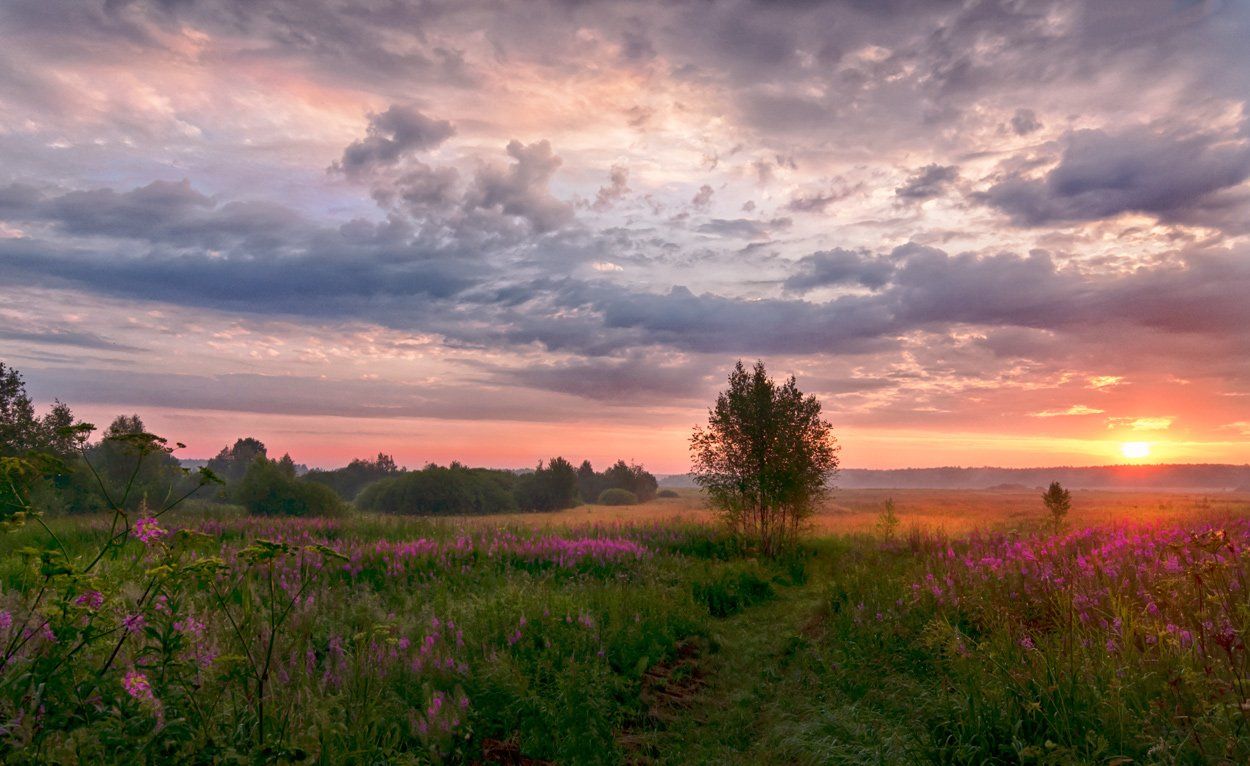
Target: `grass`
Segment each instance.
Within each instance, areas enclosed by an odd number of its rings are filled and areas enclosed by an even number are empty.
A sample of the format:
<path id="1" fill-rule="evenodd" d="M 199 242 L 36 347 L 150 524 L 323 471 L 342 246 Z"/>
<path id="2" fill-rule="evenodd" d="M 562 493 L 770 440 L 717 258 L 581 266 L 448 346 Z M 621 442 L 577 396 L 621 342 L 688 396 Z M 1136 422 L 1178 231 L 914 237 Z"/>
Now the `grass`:
<path id="1" fill-rule="evenodd" d="M 982 532 L 943 532 L 945 493 L 841 493 L 819 523 L 859 530 L 887 496 L 894 496 L 904 532 L 892 541 L 854 531 L 809 538 L 799 556 L 762 563 L 710 526 L 692 493 L 631 508 L 582 508 L 556 516 L 424 520 L 366 515 L 334 520 L 255 519 L 229 509 L 193 509 L 160 519 L 169 535 L 108 550 L 96 571 L 81 572 L 107 526 L 105 520 L 57 519 L 48 522 L 78 574 L 62 574 L 41 530 L 28 526 L 0 538 L 0 760 L 6 763 L 430 763 L 443 762 L 904 764 L 909 763 L 1238 763 L 1250 758 L 1250 659 L 1247 654 L 1250 527 L 1236 498 L 1074 492 L 1074 532 L 1054 537 L 1032 534 L 1042 510 L 1011 493 L 973 494 L 958 501 Z M 1097 525 L 1117 513 L 1115 530 Z"/>

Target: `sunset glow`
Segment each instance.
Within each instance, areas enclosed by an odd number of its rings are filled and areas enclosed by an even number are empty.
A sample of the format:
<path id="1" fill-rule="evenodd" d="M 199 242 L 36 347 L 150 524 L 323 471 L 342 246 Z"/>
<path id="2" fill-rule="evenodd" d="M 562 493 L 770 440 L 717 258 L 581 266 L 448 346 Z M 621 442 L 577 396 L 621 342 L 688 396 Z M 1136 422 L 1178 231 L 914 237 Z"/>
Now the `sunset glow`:
<path id="1" fill-rule="evenodd" d="M 760 359 L 822 400 L 850 467 L 1087 464 L 1120 460 L 1250 463 L 1250 113 L 1250 4 L 1205 2 L 873 3 L 284 3 L 12 1 L 0 8 L 0 359 L 20 370 L 40 407 L 59 398 L 99 423 L 136 411 L 193 457 L 207 457 L 238 436 L 254 435 L 307 464 L 330 466 L 384 449 L 410 465 L 458 458 L 491 466 L 527 466 L 549 456 L 638 459 L 661 473 L 687 470 L 687 439 L 737 359 Z"/>

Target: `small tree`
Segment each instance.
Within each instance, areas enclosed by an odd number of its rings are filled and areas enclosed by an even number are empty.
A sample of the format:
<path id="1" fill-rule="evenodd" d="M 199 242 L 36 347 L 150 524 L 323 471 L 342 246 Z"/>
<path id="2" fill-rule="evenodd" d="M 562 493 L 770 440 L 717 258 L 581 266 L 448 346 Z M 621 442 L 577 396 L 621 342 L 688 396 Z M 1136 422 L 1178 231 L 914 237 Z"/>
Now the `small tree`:
<path id="1" fill-rule="evenodd" d="M 710 411 L 707 428 L 696 427 L 691 438 L 692 472 L 697 483 L 707 492 L 711 502 L 734 531 L 754 540 L 764 555 L 775 555 L 795 542 L 803 521 L 811 515 L 838 466 L 838 448 L 829 423 L 821 417 L 821 406 L 814 396 L 804 396 L 793 377 L 780 385 L 768 377 L 763 363 L 758 361 L 749 373 L 740 360 L 729 376 L 729 389 L 721 393 Z"/>
<path id="2" fill-rule="evenodd" d="M 888 498 L 885 502 L 878 518 L 877 525 L 878 531 L 885 540 L 892 541 L 896 534 L 900 521 L 896 511 L 895 503 L 892 498 Z"/>
<path id="3" fill-rule="evenodd" d="M 1063 529 L 1066 518 L 1071 508 L 1071 493 L 1057 481 L 1053 481 L 1042 496 L 1043 503 L 1051 518 L 1053 530 L 1057 533 Z"/>

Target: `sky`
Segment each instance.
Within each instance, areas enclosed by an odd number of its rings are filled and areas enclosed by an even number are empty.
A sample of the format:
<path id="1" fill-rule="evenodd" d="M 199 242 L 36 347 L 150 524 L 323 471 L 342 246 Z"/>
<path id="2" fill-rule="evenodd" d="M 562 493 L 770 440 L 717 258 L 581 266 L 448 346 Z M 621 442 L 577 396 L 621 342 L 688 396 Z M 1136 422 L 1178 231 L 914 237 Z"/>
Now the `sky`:
<path id="1" fill-rule="evenodd" d="M 602 463 L 625 457 L 661 473 L 687 470 L 687 442 L 737 359 L 758 360 L 821 400 L 849 467 L 1099 464 L 1133 461 L 1250 463 L 1250 3 L 1137 0 L 690 2 L 302 0 L 5 0 L 0 18 L 0 359 L 20 370 L 41 406 L 59 398 L 100 426 L 125 411 L 202 458 L 249 434 L 309 465 L 331 466 L 383 450 L 414 467 L 429 461 L 524 467 L 556 454 Z"/>

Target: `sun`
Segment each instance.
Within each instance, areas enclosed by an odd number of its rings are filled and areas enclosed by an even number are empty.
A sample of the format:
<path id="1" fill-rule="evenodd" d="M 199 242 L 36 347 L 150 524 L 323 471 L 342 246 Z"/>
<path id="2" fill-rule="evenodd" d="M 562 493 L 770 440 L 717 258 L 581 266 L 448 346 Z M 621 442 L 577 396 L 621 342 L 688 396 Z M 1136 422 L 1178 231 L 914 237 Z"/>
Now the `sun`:
<path id="1" fill-rule="evenodd" d="M 1151 450 L 1151 445 L 1146 442 L 1126 442 L 1121 445 L 1121 451 L 1124 457 L 1131 460 L 1143 459 L 1150 456 Z"/>

